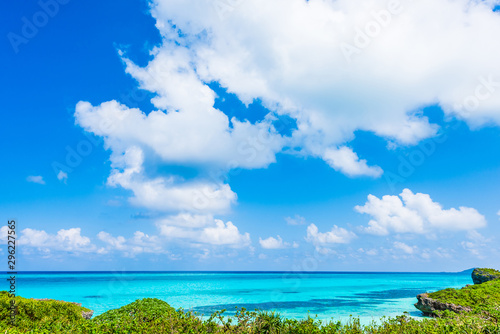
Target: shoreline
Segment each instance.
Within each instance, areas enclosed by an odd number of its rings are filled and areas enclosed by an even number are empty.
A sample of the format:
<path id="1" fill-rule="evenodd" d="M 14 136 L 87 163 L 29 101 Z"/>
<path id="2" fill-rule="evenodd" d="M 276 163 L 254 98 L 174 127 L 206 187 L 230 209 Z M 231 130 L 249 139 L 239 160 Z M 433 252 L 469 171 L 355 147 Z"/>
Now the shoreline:
<path id="1" fill-rule="evenodd" d="M 398 290 L 391 290 L 375 293 L 366 293 L 364 297 L 375 302 L 377 298 L 393 298 L 384 304 L 367 304 L 358 309 L 355 303 L 344 305 L 344 310 L 351 314 L 346 318 L 330 312 L 336 308 L 330 308 L 329 317 L 319 317 L 313 309 L 299 317 L 294 318 L 280 311 L 271 304 L 267 305 L 269 309 L 259 310 L 237 308 L 229 312 L 221 305 L 214 305 L 201 312 L 195 308 L 175 308 L 166 301 L 156 298 L 142 298 L 117 308 L 109 309 L 92 317 L 94 311 L 75 301 L 66 301 L 51 299 L 29 299 L 17 296 L 13 298 L 5 291 L 0 293 L 0 302 L 3 309 L 0 330 L 9 333 L 22 333 L 34 328 L 46 329 L 50 332 L 107 333 L 207 333 L 246 333 L 250 334 L 271 333 L 352 333 L 390 333 L 394 332 L 415 333 L 456 333 L 468 332 L 486 329 L 490 332 L 498 329 L 500 316 L 500 272 L 490 269 L 475 269 L 469 277 L 468 282 L 472 279 L 473 283 L 457 289 L 449 288 L 416 296 L 418 300 L 412 312 L 402 312 L 401 301 L 406 306 L 409 301 L 416 298 L 397 298 L 397 303 L 394 299 Z M 356 314 L 355 310 L 365 309 L 375 313 L 378 307 L 386 310 L 386 314 Z M 5 309 L 10 307 L 12 318 L 7 319 Z M 389 304 L 396 314 L 388 314 Z M 203 280 L 199 282 L 205 286 L 207 282 Z M 249 292 L 255 292 L 252 288 L 247 287 Z M 245 281 L 247 286 L 251 280 Z M 240 305 L 244 305 L 245 298 Z M 415 290 L 410 289 L 404 293 Z M 417 313 L 417 309 L 423 313 Z"/>

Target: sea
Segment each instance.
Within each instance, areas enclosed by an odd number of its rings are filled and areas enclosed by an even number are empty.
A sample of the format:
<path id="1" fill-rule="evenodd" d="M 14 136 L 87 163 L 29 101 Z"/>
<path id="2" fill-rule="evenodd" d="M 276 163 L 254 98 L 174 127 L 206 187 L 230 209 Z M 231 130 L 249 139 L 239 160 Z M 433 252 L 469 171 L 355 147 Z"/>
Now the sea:
<path id="1" fill-rule="evenodd" d="M 236 309 L 275 311 L 284 317 L 302 319 L 311 316 L 323 320 L 348 321 L 351 316 L 359 318 L 364 325 L 374 321 L 379 321 L 381 317 L 402 315 L 406 312 L 410 316 L 419 318 L 421 314 L 414 306 L 418 294 L 448 288 L 459 288 L 472 283 L 469 273 L 394 273 L 354 272 L 22 272 L 16 274 L 16 294 L 28 298 L 47 298 L 81 303 L 85 307 L 94 310 L 94 315 L 98 315 L 111 309 L 118 308 L 141 298 L 156 298 L 166 301 L 174 308 L 192 311 L 206 317 L 215 311 L 225 309 L 228 316 L 234 315 Z M 4 280 L 6 290 L 8 283 Z"/>

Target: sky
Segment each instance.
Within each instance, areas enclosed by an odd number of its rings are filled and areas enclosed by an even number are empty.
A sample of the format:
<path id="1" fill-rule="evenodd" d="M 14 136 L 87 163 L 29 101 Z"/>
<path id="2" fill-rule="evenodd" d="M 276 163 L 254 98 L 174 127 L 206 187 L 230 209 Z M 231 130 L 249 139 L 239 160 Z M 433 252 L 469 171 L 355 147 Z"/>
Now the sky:
<path id="1" fill-rule="evenodd" d="M 500 28 L 499 0 L 358 0 L 213 0 L 100 0 L 20 0 L 0 3 L 1 144 L 0 209 L 2 220 L 16 220 L 18 270 L 57 270 L 352 271 L 459 271 L 474 267 L 499 267 L 500 205 L 497 192 L 500 185 L 500 40 L 496 36 Z M 6 257 L 7 226 L 1 227 L 2 253 Z"/>

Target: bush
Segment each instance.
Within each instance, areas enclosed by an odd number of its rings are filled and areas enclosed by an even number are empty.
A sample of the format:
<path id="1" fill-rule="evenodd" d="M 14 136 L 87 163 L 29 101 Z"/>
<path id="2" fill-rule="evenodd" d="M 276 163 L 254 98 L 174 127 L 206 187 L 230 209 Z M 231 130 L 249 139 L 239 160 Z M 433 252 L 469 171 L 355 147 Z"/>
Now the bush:
<path id="1" fill-rule="evenodd" d="M 457 314 L 444 311 L 441 319 L 430 319 L 416 320 L 404 315 L 393 318 L 383 318 L 380 324 L 361 325 L 359 319 L 351 318 L 349 322 L 330 321 L 324 322 L 312 317 L 301 320 L 285 318 L 273 312 L 248 311 L 244 309 L 239 309 L 234 317 L 224 317 L 224 310 L 219 311 L 204 319 L 193 313 L 175 309 L 162 300 L 149 298 L 139 300 L 117 309 L 106 312 L 90 320 L 85 320 L 80 313 L 88 310 L 73 304 L 59 301 L 40 301 L 19 297 L 15 298 L 17 313 L 15 326 L 10 323 L 9 297 L 4 291 L 0 295 L 0 332 L 13 334 L 24 333 L 147 333 L 212 334 L 324 334 L 339 333 L 343 334 L 366 333 L 372 334 L 401 333 L 443 333 L 500 333 L 498 322 L 500 312 L 493 307 L 487 315 L 483 311 L 470 314 Z"/>

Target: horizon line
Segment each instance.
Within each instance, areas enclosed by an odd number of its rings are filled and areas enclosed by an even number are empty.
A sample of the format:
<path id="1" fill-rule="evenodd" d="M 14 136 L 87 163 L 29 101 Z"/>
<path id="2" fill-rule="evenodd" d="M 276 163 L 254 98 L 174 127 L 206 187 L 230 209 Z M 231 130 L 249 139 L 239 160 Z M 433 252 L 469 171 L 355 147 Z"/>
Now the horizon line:
<path id="1" fill-rule="evenodd" d="M 213 270 L 208 271 L 202 270 L 82 270 L 69 270 L 59 271 L 55 270 L 41 271 L 33 270 L 19 271 L 0 271 L 3 274 L 26 274 L 45 273 L 49 274 L 66 273 L 224 273 L 247 274 L 257 273 L 268 274 L 413 274 L 411 273 L 418 274 L 451 274 L 464 273 L 477 268 L 471 268 L 461 271 L 243 271 L 233 270 L 235 271 Z"/>

